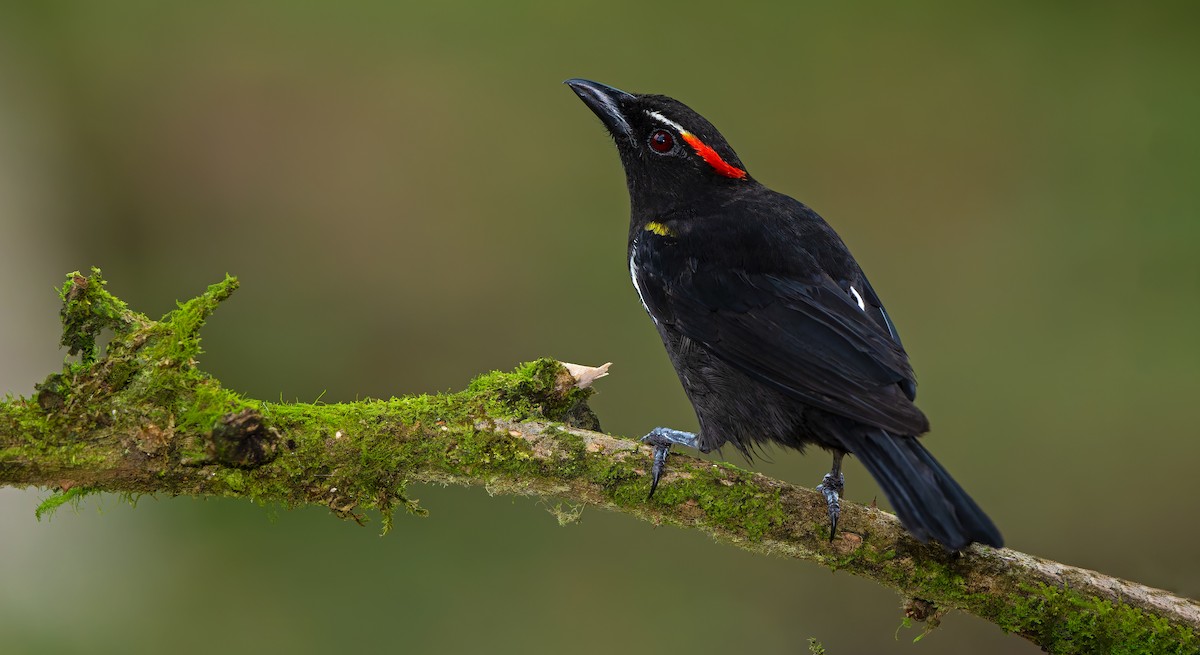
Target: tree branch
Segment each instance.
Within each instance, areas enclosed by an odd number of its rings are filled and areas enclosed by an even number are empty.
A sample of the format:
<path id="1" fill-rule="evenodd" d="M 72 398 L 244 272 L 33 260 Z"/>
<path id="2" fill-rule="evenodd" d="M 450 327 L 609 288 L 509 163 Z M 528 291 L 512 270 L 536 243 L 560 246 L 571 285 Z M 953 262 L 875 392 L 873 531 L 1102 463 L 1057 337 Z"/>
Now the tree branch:
<path id="1" fill-rule="evenodd" d="M 404 492 L 408 482 L 483 485 L 492 493 L 550 496 L 630 514 L 644 520 L 697 528 L 743 549 L 812 561 L 869 578 L 904 594 L 908 617 L 934 624 L 946 610 L 961 608 L 1056 653 L 1200 653 L 1200 603 L 1145 586 L 1013 551 L 975 546 L 958 556 L 913 540 L 891 514 L 844 501 L 839 533 L 830 541 L 824 498 L 819 493 L 737 468 L 676 454 L 655 498 L 647 500 L 650 451 L 634 442 L 603 434 L 586 402 L 599 369 L 568 369 L 553 360 L 541 359 L 510 372 L 485 374 L 460 393 L 335 404 L 278 404 L 242 398 L 196 367 L 200 328 L 218 304 L 238 287 L 230 277 L 156 322 L 132 310 L 106 291 L 98 269 L 89 276 L 70 274 L 62 289 L 63 344 L 81 359 L 40 382 L 33 398 L 9 398 L 0 405 L 0 485 L 56 488 L 38 513 L 93 492 L 156 493 L 244 497 L 291 506 L 322 504 L 339 516 L 364 522 L 364 510 L 380 510 L 386 532 L 396 507 L 423 512 Z M 97 351 L 96 339 L 106 328 L 114 334 L 102 358 Z"/>

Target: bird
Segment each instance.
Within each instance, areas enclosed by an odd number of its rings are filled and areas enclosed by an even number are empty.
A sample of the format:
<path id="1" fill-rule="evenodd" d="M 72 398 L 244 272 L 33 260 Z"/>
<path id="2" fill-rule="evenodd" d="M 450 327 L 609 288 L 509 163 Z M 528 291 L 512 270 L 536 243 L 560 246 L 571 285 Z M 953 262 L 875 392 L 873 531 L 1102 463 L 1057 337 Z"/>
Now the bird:
<path id="1" fill-rule="evenodd" d="M 630 201 L 627 260 L 634 289 L 653 322 L 698 419 L 698 433 L 657 426 L 641 440 L 654 448 L 649 497 L 659 486 L 672 445 L 686 446 L 706 453 L 729 443 L 748 458 L 768 444 L 802 451 L 811 444 L 833 453 L 832 468 L 817 487 L 827 503 L 831 541 L 837 532 L 845 483 L 842 461 L 847 454 L 856 457 L 880 485 L 905 529 L 922 543 L 933 540 L 952 553 L 975 543 L 1001 548 L 1004 539 L 992 521 L 917 438 L 930 429 L 927 417 L 915 404 L 916 378 L 894 323 L 857 261 L 834 229 L 810 207 L 757 181 L 719 131 L 705 118 L 678 100 L 663 95 L 630 93 L 593 81 L 574 77 L 565 82 L 604 125 L 615 144 L 624 170 Z"/>

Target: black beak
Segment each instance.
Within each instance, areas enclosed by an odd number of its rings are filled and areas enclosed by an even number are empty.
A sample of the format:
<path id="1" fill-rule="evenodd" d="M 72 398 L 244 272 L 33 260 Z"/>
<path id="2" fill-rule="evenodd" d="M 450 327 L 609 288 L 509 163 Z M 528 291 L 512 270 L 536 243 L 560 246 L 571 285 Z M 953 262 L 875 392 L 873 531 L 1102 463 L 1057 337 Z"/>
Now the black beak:
<path id="1" fill-rule="evenodd" d="M 564 81 L 601 120 L 613 136 L 629 137 L 631 132 L 630 125 L 625 117 L 623 107 L 628 107 L 630 102 L 635 99 L 633 95 L 612 87 L 592 81 L 578 78 L 574 78 Z"/>

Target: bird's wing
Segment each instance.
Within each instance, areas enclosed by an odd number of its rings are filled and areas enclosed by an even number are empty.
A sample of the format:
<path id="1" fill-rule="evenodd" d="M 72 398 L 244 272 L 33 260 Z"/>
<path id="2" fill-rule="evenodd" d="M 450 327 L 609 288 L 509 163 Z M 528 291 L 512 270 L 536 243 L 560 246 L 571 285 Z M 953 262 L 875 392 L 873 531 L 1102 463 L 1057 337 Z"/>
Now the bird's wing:
<path id="1" fill-rule="evenodd" d="M 804 279 L 780 274 L 751 273 L 728 265 L 708 265 L 694 257 L 685 257 L 678 249 L 653 246 L 652 239 L 638 240 L 632 253 L 638 264 L 634 277 L 648 310 L 661 324 L 705 345 L 710 353 L 753 378 L 810 405 L 896 434 L 915 435 L 928 431 L 928 420 L 911 402 L 915 381 L 907 356 L 884 313 L 878 319 L 870 312 L 882 309 L 873 291 L 865 284 L 851 292 L 821 272 Z"/>
<path id="2" fill-rule="evenodd" d="M 884 329 L 895 344 L 903 351 L 903 345 L 897 330 L 895 326 L 874 289 L 864 275 L 860 275 L 862 291 L 861 297 L 864 301 L 864 310 L 880 327 Z M 906 396 L 911 400 L 915 400 L 916 394 L 916 382 L 910 369 L 907 378 L 899 383 Z M 907 355 L 904 360 L 907 364 Z"/>

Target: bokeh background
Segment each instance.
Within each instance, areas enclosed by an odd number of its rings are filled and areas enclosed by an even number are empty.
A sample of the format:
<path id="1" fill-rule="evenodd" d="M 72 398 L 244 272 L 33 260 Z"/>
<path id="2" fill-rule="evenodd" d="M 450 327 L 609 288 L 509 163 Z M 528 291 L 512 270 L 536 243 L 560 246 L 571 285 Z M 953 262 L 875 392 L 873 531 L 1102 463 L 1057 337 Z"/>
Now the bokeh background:
<path id="1" fill-rule="evenodd" d="M 861 3 L 553 2 L 4 3 L 0 19 L 0 390 L 21 395 L 62 363 L 54 288 L 68 271 L 101 265 L 115 293 L 154 316 L 232 272 L 244 285 L 206 327 L 203 367 L 249 397 L 335 401 L 462 388 L 474 374 L 546 355 L 581 363 L 615 362 L 593 403 L 607 430 L 636 437 L 655 425 L 694 428 L 694 417 L 628 281 L 624 249 L 628 205 L 618 160 L 599 123 L 560 81 L 574 75 L 681 98 L 718 124 L 756 177 L 815 206 L 848 241 L 897 320 L 921 380 L 921 404 L 935 425 L 926 443 L 990 513 L 1013 547 L 1198 597 L 1200 592 L 1197 395 L 1200 391 L 1200 186 L 1199 13 L 1191 3 L 1010 3 L 995 5 Z M 809 564 L 750 555 L 699 534 L 588 509 L 578 524 L 560 528 L 543 500 L 489 496 L 482 488 L 417 487 L 430 518 L 401 517 L 387 538 L 316 509 L 282 511 L 229 500 L 92 498 L 39 524 L 32 511 L 45 491 L 0 489 L 0 627 L 4 653 L 415 652 L 805 652 L 812 636 L 834 653 L 1034 653 L 1034 647 L 961 613 L 914 647 L 892 591 Z M 778 453 L 756 468 L 797 483 L 817 484 L 829 459 Z M 850 463 L 848 496 L 865 503 L 879 492 L 863 469 Z"/>

